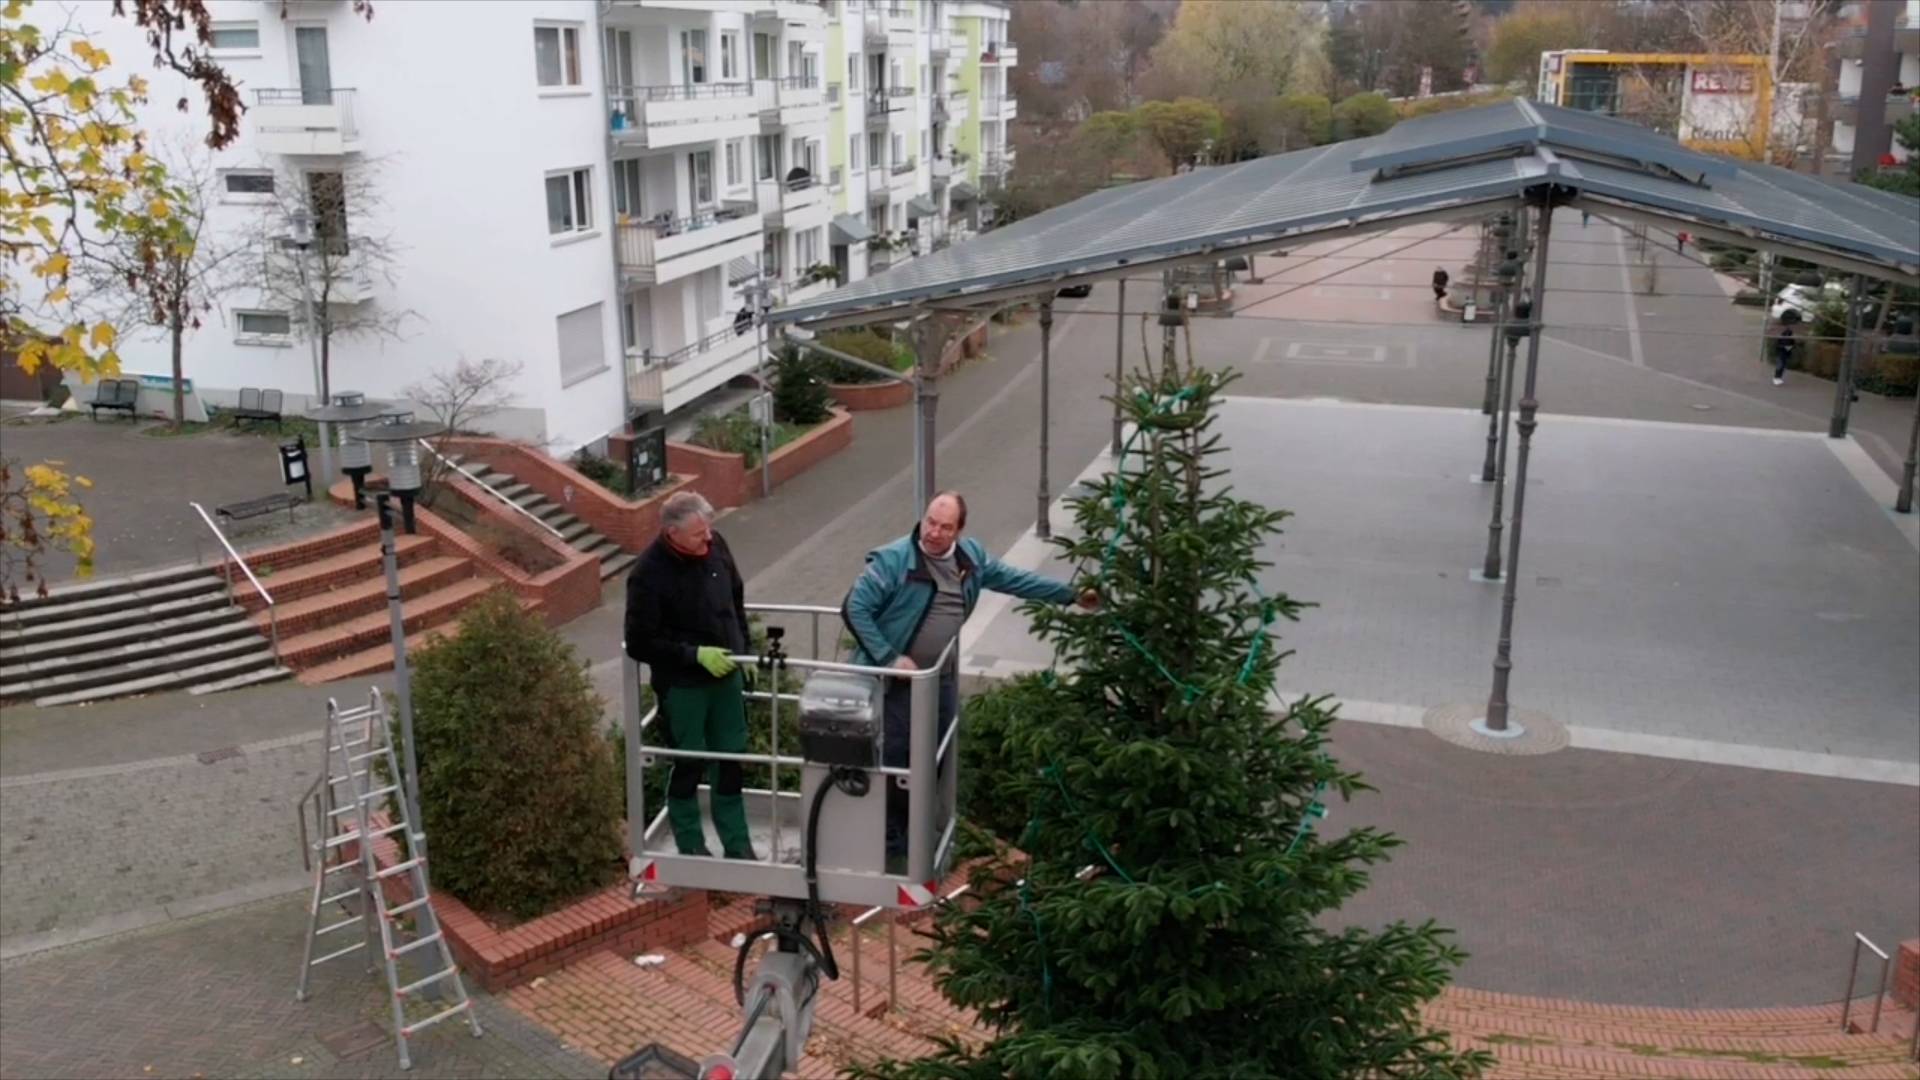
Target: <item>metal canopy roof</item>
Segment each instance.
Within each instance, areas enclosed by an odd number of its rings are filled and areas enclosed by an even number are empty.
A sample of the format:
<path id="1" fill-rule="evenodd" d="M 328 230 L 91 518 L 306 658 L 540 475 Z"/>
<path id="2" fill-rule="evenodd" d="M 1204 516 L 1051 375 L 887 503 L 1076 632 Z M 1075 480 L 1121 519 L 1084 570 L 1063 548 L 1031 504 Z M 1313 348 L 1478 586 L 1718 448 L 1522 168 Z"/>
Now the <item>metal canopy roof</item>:
<path id="1" fill-rule="evenodd" d="M 1721 231 L 1799 257 L 1892 279 L 1911 280 L 1920 272 L 1920 201 L 1854 184 L 1835 184 L 1772 166 L 1701 154 L 1631 123 L 1575 110 L 1515 100 L 1407 120 L 1380 135 L 1104 190 L 773 314 L 775 322 L 842 323 L 897 317 L 923 305 L 958 306 L 1047 291 L 1073 281 L 1115 277 L 1124 271 L 1264 250 L 1320 234 L 1386 228 L 1415 219 L 1470 218 L 1552 185 L 1571 195 L 1573 204 L 1658 218 L 1701 232 Z"/>

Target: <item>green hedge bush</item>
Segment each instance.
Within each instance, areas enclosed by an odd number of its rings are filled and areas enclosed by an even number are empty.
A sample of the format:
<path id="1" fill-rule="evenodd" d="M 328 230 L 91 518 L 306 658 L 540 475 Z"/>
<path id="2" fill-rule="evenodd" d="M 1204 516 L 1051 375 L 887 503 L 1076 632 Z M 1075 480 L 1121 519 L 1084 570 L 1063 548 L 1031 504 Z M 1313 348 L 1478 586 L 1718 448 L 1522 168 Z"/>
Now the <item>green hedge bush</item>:
<path id="1" fill-rule="evenodd" d="M 911 346 L 895 341 L 873 330 L 864 330 L 844 331 L 823 335 L 819 341 L 823 346 L 896 371 L 905 372 L 914 367 L 915 359 Z M 864 368 L 841 361 L 829 359 L 822 362 L 821 375 L 827 382 L 848 385 L 870 384 L 884 381 L 883 377 Z"/>
<path id="2" fill-rule="evenodd" d="M 623 802 L 614 758 L 602 733 L 604 708 L 575 649 L 505 592 L 491 595 L 463 613 L 459 633 L 419 652 L 413 676 L 414 721 L 423 822 L 431 843 L 435 883 L 477 910 L 526 918 L 538 916 L 616 879 L 621 874 Z"/>

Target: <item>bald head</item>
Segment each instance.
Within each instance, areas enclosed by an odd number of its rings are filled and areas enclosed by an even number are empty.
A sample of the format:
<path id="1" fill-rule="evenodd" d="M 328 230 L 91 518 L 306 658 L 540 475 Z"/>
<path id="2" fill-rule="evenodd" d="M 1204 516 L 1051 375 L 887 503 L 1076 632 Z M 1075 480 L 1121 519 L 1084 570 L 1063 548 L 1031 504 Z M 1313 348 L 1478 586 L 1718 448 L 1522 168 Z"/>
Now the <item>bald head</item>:
<path id="1" fill-rule="evenodd" d="M 957 491 L 944 491 L 935 495 L 926 507 L 919 528 L 921 547 L 927 555 L 942 557 L 949 553 L 959 538 L 966 521 L 967 511 L 965 500 Z"/>

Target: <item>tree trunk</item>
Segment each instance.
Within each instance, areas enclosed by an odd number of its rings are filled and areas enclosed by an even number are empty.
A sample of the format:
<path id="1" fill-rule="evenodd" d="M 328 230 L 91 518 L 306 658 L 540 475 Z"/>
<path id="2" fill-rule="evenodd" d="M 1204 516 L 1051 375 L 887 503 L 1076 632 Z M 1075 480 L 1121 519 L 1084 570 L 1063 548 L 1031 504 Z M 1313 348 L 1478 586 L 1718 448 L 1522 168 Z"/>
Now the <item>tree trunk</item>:
<path id="1" fill-rule="evenodd" d="M 177 432 L 183 427 L 184 419 L 183 362 L 183 339 L 184 323 L 177 311 L 169 321 L 171 344 L 172 406 L 172 429 Z"/>

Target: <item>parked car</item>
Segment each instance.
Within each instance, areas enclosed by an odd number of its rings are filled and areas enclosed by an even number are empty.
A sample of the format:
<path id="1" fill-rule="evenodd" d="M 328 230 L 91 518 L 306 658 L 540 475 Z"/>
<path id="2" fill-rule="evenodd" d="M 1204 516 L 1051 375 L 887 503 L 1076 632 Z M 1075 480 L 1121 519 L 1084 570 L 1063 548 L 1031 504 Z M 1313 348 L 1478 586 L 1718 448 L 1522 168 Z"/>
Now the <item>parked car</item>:
<path id="1" fill-rule="evenodd" d="M 1074 285 L 1070 285 L 1059 290 L 1056 295 L 1060 297 L 1071 298 L 1084 298 L 1089 297 L 1093 286 L 1091 282 L 1085 282 Z"/>
<path id="2" fill-rule="evenodd" d="M 1779 292 L 1769 313 L 1770 319 L 1780 321 L 1789 311 L 1798 312 L 1803 319 L 1811 317 L 1822 299 L 1846 299 L 1846 289 L 1840 282 L 1828 282 L 1822 287 L 1794 284 L 1785 285 Z"/>

